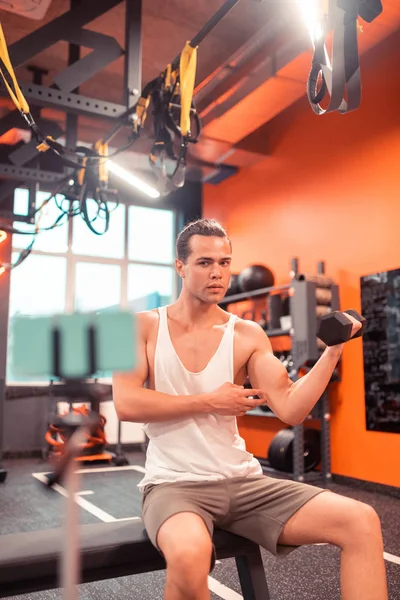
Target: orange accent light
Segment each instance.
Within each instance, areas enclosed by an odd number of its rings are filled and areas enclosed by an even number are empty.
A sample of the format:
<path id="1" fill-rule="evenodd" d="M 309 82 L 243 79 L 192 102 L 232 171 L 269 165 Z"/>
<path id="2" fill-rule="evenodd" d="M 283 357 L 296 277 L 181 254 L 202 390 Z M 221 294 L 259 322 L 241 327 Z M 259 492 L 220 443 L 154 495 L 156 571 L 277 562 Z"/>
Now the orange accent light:
<path id="1" fill-rule="evenodd" d="M 0 230 L 0 244 L 5 240 L 7 239 L 7 233 L 4 231 Z M 5 269 L 4 267 L 0 267 L 0 276 L 4 273 Z"/>

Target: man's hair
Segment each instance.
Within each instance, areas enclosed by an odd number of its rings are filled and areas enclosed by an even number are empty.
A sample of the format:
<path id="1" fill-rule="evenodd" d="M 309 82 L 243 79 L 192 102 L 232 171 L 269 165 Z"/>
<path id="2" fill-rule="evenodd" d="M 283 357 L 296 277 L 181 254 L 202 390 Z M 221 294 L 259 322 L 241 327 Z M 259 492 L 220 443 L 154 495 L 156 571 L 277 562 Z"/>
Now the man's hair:
<path id="1" fill-rule="evenodd" d="M 210 236 L 208 237 L 215 236 L 227 239 L 231 246 L 231 242 L 225 229 L 219 222 L 213 219 L 206 219 L 204 218 L 188 223 L 179 234 L 176 241 L 176 257 L 184 263 L 186 263 L 188 258 L 191 253 L 190 242 L 191 237 L 195 235 Z"/>

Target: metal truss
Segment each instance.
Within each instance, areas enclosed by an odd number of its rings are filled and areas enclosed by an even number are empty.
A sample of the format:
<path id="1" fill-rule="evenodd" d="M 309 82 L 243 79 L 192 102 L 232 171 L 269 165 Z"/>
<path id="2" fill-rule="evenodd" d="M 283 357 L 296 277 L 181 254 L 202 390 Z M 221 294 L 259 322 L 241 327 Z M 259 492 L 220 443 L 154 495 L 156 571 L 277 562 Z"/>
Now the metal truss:
<path id="1" fill-rule="evenodd" d="M 21 89 L 28 102 L 34 106 L 36 120 L 39 128 L 56 139 L 66 134 L 67 145 L 77 141 L 77 116 L 82 115 L 107 119 L 113 128 L 129 123 L 129 111 L 136 103 L 142 88 L 141 67 L 142 56 L 141 49 L 142 42 L 141 35 L 142 0 L 101 0 L 80 2 L 76 0 L 71 0 L 70 10 L 10 46 L 9 51 L 10 59 L 14 69 L 30 61 L 37 55 L 61 40 L 69 43 L 69 65 L 55 77 L 50 88 L 41 84 L 41 76 L 36 73 L 33 82 L 20 84 Z M 34 168 L 23 168 L 37 156 L 35 140 L 11 151 L 8 156 L 10 164 L 0 164 L 0 178 L 9 180 L 0 185 L 0 208 L 0 217 L 16 219 L 9 207 L 1 207 L 3 200 L 10 197 L 18 183 L 38 182 L 51 184 L 60 181 L 66 174 L 41 170 L 36 164 Z M 81 95 L 78 90 L 81 85 L 121 56 L 124 56 L 124 71 L 123 96 L 119 104 Z M 85 25 L 125 1 L 125 49 L 112 37 L 85 29 Z M 59 124 L 40 118 L 40 108 L 50 107 L 67 112 L 67 131 L 63 131 Z M 27 127 L 16 109 L 0 119 L 0 135 L 14 127 L 23 129 Z M 80 47 L 90 48 L 92 52 L 80 58 Z M 6 89 L 0 89 L 0 95 L 7 95 Z"/>
<path id="2" fill-rule="evenodd" d="M 9 55 L 14 68 L 28 62 L 38 54 L 61 40 L 80 47 L 92 48 L 92 52 L 69 65 L 55 77 L 51 87 L 39 85 L 26 85 L 21 88 L 27 99 L 40 106 L 50 106 L 79 114 L 120 118 L 140 94 L 141 84 L 141 0 L 99 0 L 93 2 L 72 3 L 69 11 L 26 36 L 9 47 Z M 121 56 L 125 55 L 124 82 L 124 97 L 121 104 L 110 103 L 80 95 L 70 93 Z M 121 48 L 117 41 L 112 37 L 85 29 L 84 26 L 121 3 L 126 2 L 125 50 Z"/>

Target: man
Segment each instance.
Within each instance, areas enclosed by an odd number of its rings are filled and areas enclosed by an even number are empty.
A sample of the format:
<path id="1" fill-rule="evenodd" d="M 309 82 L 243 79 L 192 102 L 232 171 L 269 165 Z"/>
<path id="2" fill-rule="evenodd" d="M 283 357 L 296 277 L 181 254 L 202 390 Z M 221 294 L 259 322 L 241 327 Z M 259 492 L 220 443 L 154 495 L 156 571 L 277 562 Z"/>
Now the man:
<path id="1" fill-rule="evenodd" d="M 167 566 L 165 600 L 205 600 L 210 598 L 206 577 L 213 565 L 212 533 L 214 525 L 251 539 L 277 556 L 283 556 L 302 544 L 329 543 L 341 547 L 341 584 L 343 600 L 388 600 L 380 521 L 372 507 L 318 487 L 264 476 L 259 463 L 246 449 L 237 427 L 236 418 L 259 404 L 267 404 L 283 422 L 293 425 L 303 422 L 325 389 L 343 349 L 342 345 L 327 348 L 310 372 L 295 383 L 290 380 L 284 366 L 274 355 L 266 333 L 254 322 L 241 319 L 219 308 L 230 281 L 231 243 L 225 230 L 217 221 L 201 219 L 186 226 L 176 240 L 176 269 L 182 280 L 182 291 L 176 302 L 161 309 L 139 313 L 139 365 L 134 373 L 114 375 L 113 385 L 115 406 L 120 420 L 145 423 L 149 442 L 146 460 L 146 474 L 139 486 L 143 493 L 143 519 L 149 537 L 165 558 Z M 353 336 L 362 325 L 353 318 Z M 248 375 L 254 389 L 242 387 Z"/>

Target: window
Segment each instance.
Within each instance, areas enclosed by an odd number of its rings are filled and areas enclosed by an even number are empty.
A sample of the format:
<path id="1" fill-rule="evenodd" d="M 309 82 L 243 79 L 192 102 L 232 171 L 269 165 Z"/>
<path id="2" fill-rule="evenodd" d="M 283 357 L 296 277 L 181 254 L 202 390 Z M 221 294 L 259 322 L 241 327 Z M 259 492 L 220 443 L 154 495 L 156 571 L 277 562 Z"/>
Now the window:
<path id="1" fill-rule="evenodd" d="M 32 254 L 20 265 L 11 271 L 10 306 L 10 317 L 17 314 L 38 315 L 55 314 L 65 312 L 67 261 L 65 257 L 46 255 L 38 255 Z M 18 253 L 13 253 L 12 258 L 13 262 L 17 259 Z"/>
<path id="2" fill-rule="evenodd" d="M 65 257 L 44 255 L 31 255 L 20 265 L 11 271 L 11 277 L 9 323 L 11 329 L 14 317 L 22 314 L 31 315 L 45 315 L 65 312 L 67 261 Z M 29 378 L 15 377 L 12 372 L 12 367 L 9 361 L 11 352 L 8 352 L 7 381 L 29 381 Z M 12 253 L 12 262 L 16 261 L 19 253 Z M 41 381 L 46 378 L 36 378 Z"/>
<path id="3" fill-rule="evenodd" d="M 171 210 L 110 203 L 110 228 L 104 235 L 95 235 L 79 215 L 68 222 L 65 218 L 60 226 L 50 230 L 40 232 L 36 239 L 31 253 L 24 262 L 11 271 L 10 310 L 10 323 L 17 314 L 46 315 L 75 311 L 86 312 L 125 307 L 133 311 L 149 309 L 172 302 L 176 296 L 176 275 L 174 266 L 175 212 Z M 49 228 L 61 213 L 58 206 L 67 207 L 62 196 L 51 200 L 41 215 L 40 226 Z M 28 191 L 22 188 L 15 191 L 14 210 L 20 214 L 27 214 Z M 27 247 L 32 239 L 30 235 L 13 234 L 13 263 L 22 249 Z M 96 230 L 102 231 L 104 227 L 104 212 L 92 222 Z M 88 216 L 91 220 L 96 216 L 97 206 L 94 202 L 88 202 Z M 48 197 L 47 193 L 38 191 L 36 206 L 40 206 Z M 28 231 L 33 227 L 23 223 L 16 223 L 16 228 Z M 7 382 L 17 381 L 8 367 Z"/>
<path id="4" fill-rule="evenodd" d="M 90 229 L 81 216 L 74 217 L 73 227 L 73 236 L 72 249 L 73 253 L 83 255 L 121 259 L 124 257 L 125 226 L 125 206 L 121 204 L 117 206 L 112 202 L 108 203 L 109 212 L 109 229 L 102 235 L 97 235 Z M 99 211 L 96 203 L 92 200 L 88 200 L 88 218 L 96 232 L 103 232 L 106 224 L 104 210 Z"/>
<path id="5" fill-rule="evenodd" d="M 82 312 L 94 311 L 112 306 L 119 306 L 121 297 L 121 266 L 113 264 L 106 264 L 87 262 L 77 262 L 75 273 L 75 310 Z"/>
<path id="6" fill-rule="evenodd" d="M 156 292 L 159 296 L 160 304 L 164 305 L 170 303 L 174 295 L 174 278 L 175 273 L 172 267 L 137 264 L 130 264 L 128 272 L 128 303 L 132 303 L 140 298 L 149 297 Z"/>
<path id="7" fill-rule="evenodd" d="M 128 254 L 130 260 L 171 264 L 174 258 L 174 232 L 175 228 L 174 223 L 174 213 L 169 210 L 164 210 L 134 206 L 129 206 L 129 247 Z"/>
<path id="8" fill-rule="evenodd" d="M 68 225 L 67 220 L 64 216 L 57 226 L 53 229 L 42 231 L 37 237 L 34 243 L 34 250 L 53 253 L 65 253 L 68 248 Z M 51 227 L 55 222 L 61 213 L 57 205 L 61 206 L 64 200 L 62 196 L 55 196 L 44 208 L 40 215 L 40 227 L 43 228 Z M 29 193 L 27 189 L 15 189 L 14 206 L 14 211 L 18 214 L 27 214 L 28 197 Z M 18 248 L 22 249 L 28 246 L 32 240 L 32 236 L 25 234 L 13 234 L 13 248 Z M 43 202 L 48 199 L 50 194 L 45 192 L 38 192 L 36 199 L 36 208 L 42 207 Z M 15 228 L 21 231 L 32 231 L 33 225 L 19 222 L 14 224 Z M 37 223 L 38 217 L 35 218 Z"/>

